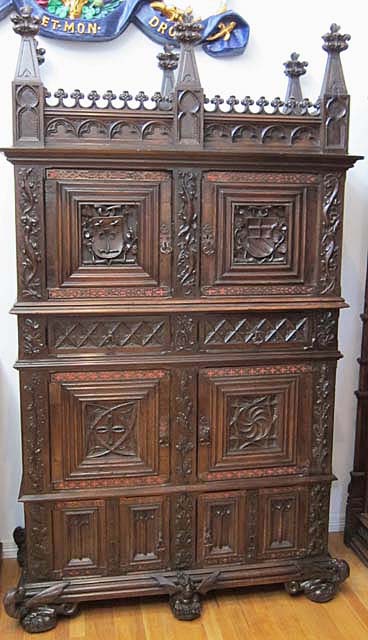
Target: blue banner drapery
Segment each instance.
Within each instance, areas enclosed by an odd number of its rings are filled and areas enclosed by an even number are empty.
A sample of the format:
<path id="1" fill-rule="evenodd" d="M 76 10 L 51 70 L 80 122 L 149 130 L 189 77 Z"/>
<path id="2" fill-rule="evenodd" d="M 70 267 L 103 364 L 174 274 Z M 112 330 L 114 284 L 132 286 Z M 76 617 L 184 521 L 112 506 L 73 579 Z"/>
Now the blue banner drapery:
<path id="1" fill-rule="evenodd" d="M 114 39 L 123 33 L 131 22 L 139 28 L 151 39 L 161 44 L 173 42 L 173 34 L 175 23 L 163 13 L 151 6 L 151 0 L 27 0 L 26 4 L 32 7 L 34 15 L 38 15 L 41 19 L 40 35 L 52 38 L 78 41 L 104 41 Z M 232 11 L 225 11 L 220 14 L 211 16 L 201 21 L 203 26 L 201 44 L 206 53 L 215 57 L 235 56 L 243 53 L 249 38 L 249 25 L 240 15 Z M 14 10 L 19 11 L 25 3 L 21 0 L 0 0 L 0 20 Z"/>

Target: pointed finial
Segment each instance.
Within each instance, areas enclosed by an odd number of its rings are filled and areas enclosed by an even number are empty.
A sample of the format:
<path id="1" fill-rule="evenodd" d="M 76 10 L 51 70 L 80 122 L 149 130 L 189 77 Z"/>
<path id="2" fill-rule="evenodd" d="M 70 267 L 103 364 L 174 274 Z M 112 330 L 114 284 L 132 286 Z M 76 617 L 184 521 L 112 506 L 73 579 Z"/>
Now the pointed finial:
<path id="1" fill-rule="evenodd" d="M 159 63 L 159 68 L 163 71 L 163 75 L 161 87 L 161 95 L 163 99 L 159 103 L 159 109 L 169 110 L 171 109 L 170 96 L 173 92 L 175 83 L 174 71 L 178 68 L 179 54 L 174 51 L 174 46 L 170 44 L 164 44 L 164 51 L 159 53 L 157 56 Z"/>
<path id="2" fill-rule="evenodd" d="M 285 98 L 285 102 L 286 102 L 293 98 L 298 102 L 302 101 L 302 94 L 299 77 L 306 73 L 306 67 L 308 66 L 308 62 L 299 60 L 299 54 L 295 52 L 292 52 L 290 58 L 291 59 L 284 63 L 285 70 L 284 71 L 285 74 L 289 79 L 287 90 Z"/>
<path id="3" fill-rule="evenodd" d="M 352 37 L 348 34 L 340 34 L 340 27 L 334 23 L 330 26 L 330 31 L 321 37 L 324 41 L 323 48 L 328 54 L 328 56 L 323 83 L 321 91 L 321 96 L 326 95 L 338 96 L 347 94 L 347 90 L 340 58 L 340 53 L 348 48 L 348 42 Z"/>
<path id="4" fill-rule="evenodd" d="M 177 85 L 188 85 L 200 87 L 200 81 L 194 51 L 194 47 L 201 39 L 201 33 L 203 29 L 203 25 L 198 20 L 194 19 L 192 9 L 188 8 L 183 13 L 179 20 L 176 22 L 174 36 L 181 46 L 181 51 L 178 74 Z"/>

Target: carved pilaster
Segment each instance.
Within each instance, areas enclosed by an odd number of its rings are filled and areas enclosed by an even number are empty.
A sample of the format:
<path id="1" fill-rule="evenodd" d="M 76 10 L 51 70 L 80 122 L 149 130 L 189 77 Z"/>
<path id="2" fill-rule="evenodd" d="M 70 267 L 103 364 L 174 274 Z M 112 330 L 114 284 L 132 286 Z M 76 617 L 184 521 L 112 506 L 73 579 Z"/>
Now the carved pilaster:
<path id="1" fill-rule="evenodd" d="M 13 123 L 14 145 L 19 146 L 43 146 L 44 136 L 44 114 L 43 110 L 44 96 L 44 88 L 40 76 L 38 67 L 44 60 L 44 49 L 38 49 L 35 37 L 38 33 L 40 27 L 41 19 L 37 16 L 32 16 L 32 7 L 25 6 L 20 9 L 20 14 L 14 14 L 11 18 L 14 25 L 14 31 L 21 36 L 21 41 L 15 77 L 13 84 Z"/>
<path id="2" fill-rule="evenodd" d="M 187 315 L 178 315 L 173 317 L 173 344 L 176 351 L 191 351 L 196 350 L 198 343 L 197 339 L 198 329 L 198 322 L 197 318 Z"/>
<path id="3" fill-rule="evenodd" d="M 20 346 L 20 357 L 30 358 L 31 359 L 44 354 L 47 352 L 46 327 L 46 320 L 42 317 L 30 316 L 32 317 L 20 317 L 18 321 L 19 323 L 19 334 L 20 338 L 19 342 Z"/>
<path id="4" fill-rule="evenodd" d="M 314 484 L 310 489 L 309 502 L 308 531 L 308 537 L 307 556 L 318 556 L 327 553 L 328 541 L 328 523 L 329 511 L 330 487 L 328 483 Z"/>
<path id="5" fill-rule="evenodd" d="M 25 473 L 23 480 L 24 484 L 24 489 L 26 492 L 35 493 L 42 491 L 48 486 L 49 480 L 48 457 L 49 457 L 48 444 L 48 396 L 47 381 L 44 375 L 38 371 L 29 371 L 21 373 L 22 399 L 22 419 L 24 436 L 23 437 L 23 453 Z"/>
<path id="6" fill-rule="evenodd" d="M 174 472 L 177 480 L 182 483 L 189 483 L 193 480 L 195 472 L 196 442 L 196 414 L 195 403 L 197 383 L 196 382 L 196 373 L 194 369 L 184 369 L 182 370 L 177 370 L 174 377 L 174 402 L 175 409 L 173 433 L 174 437 L 175 455 L 173 456 L 174 466 Z"/>
<path id="7" fill-rule="evenodd" d="M 189 169 L 184 171 L 177 171 L 175 177 L 176 204 L 175 219 L 175 257 L 174 262 L 176 269 L 175 279 L 176 285 L 175 296 L 182 297 L 195 296 L 198 290 L 199 282 L 199 219 L 201 192 L 201 177 L 199 171 Z"/>
<path id="8" fill-rule="evenodd" d="M 342 177 L 338 174 L 325 174 L 323 182 L 322 223 L 321 227 L 320 252 L 320 293 L 323 295 L 340 295 L 340 284 L 342 228 L 342 204 L 343 200 L 342 187 Z"/>
<path id="9" fill-rule="evenodd" d="M 340 58 L 340 53 L 348 48 L 348 42 L 350 39 L 350 35 L 340 33 L 340 27 L 333 23 L 330 28 L 330 32 L 323 36 L 324 43 L 323 48 L 328 54 L 327 62 L 322 86 L 320 99 L 321 103 L 321 114 L 324 125 L 323 136 L 323 147 L 326 152 L 338 152 L 347 151 L 348 145 L 349 111 L 350 99 L 347 92 L 343 71 Z"/>
<path id="10" fill-rule="evenodd" d="M 193 18 L 192 11 L 188 8 L 176 25 L 175 36 L 181 47 L 178 75 L 174 96 L 175 142 L 181 145 L 203 146 L 204 132 L 204 94 L 201 85 L 193 47 L 201 38 L 202 25 Z"/>
<path id="11" fill-rule="evenodd" d="M 314 381 L 313 385 L 314 391 L 313 416 L 312 439 L 312 471 L 316 473 L 326 473 L 330 470 L 331 460 L 330 444 L 333 424 L 334 392 L 335 366 L 324 363 L 314 366 Z"/>
<path id="12" fill-rule="evenodd" d="M 16 177 L 17 226 L 18 258 L 18 295 L 20 300 L 38 300 L 43 297 L 45 289 L 45 279 L 43 265 L 43 261 L 45 253 L 44 244 L 43 200 L 42 179 L 42 169 L 35 167 L 16 167 Z"/>
<path id="13" fill-rule="evenodd" d="M 51 578 L 52 562 L 51 535 L 51 516 L 49 506 L 43 503 L 41 504 L 31 504 L 26 507 L 26 539 L 27 543 L 26 564 L 26 574 L 28 579 L 37 581 L 46 580 Z"/>
<path id="14" fill-rule="evenodd" d="M 192 495 L 184 493 L 174 498 L 173 503 L 173 522 L 174 526 L 173 539 L 174 545 L 173 549 L 174 555 L 174 567 L 178 570 L 188 569 L 192 567 L 195 560 L 195 516 L 194 499 Z"/>

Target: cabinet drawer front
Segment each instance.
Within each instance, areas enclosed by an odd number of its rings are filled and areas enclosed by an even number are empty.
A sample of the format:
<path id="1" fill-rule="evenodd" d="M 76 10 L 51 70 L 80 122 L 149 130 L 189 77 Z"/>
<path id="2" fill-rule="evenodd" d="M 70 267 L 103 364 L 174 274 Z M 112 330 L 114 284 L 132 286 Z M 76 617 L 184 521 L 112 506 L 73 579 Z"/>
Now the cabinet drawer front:
<path id="1" fill-rule="evenodd" d="M 169 295 L 171 284 L 171 185 L 168 172 L 131 171 L 73 171 L 61 170 L 49 170 L 46 185 L 46 201 L 48 212 L 46 223 L 47 253 L 47 284 L 50 298 L 56 299 L 63 298 L 158 297 Z"/>
<path id="2" fill-rule="evenodd" d="M 157 497 L 135 498 L 123 498 L 120 503 L 120 524 L 121 558 L 123 572 L 136 571 L 147 571 L 155 569 L 162 569 L 168 566 L 170 554 L 169 523 L 169 498 L 162 496 Z"/>
<path id="3" fill-rule="evenodd" d="M 203 183 L 203 201 L 202 228 L 205 232 L 202 242 L 202 271 L 201 276 L 202 294 L 208 296 L 217 295 L 252 295 L 309 294 L 316 291 L 321 200 L 320 189 L 320 178 L 313 174 L 300 174 L 212 172 L 205 175 Z M 217 240 L 211 251 L 206 250 L 209 234 Z"/>
<path id="4" fill-rule="evenodd" d="M 199 477 L 204 480 L 214 480 L 261 475 L 274 475 L 301 472 L 303 465 L 307 465 L 311 427 L 312 382 L 312 367 L 308 364 L 280 365 L 205 369 L 201 371 L 199 381 Z"/>
<path id="5" fill-rule="evenodd" d="M 52 463 L 52 479 L 54 488 L 58 489 L 129 485 L 153 483 L 158 484 L 165 482 L 169 474 L 168 446 L 169 402 L 169 373 L 164 370 L 127 370 L 106 372 L 56 373 L 51 375 L 50 391 L 51 407 L 51 439 L 52 449 L 55 453 Z"/>

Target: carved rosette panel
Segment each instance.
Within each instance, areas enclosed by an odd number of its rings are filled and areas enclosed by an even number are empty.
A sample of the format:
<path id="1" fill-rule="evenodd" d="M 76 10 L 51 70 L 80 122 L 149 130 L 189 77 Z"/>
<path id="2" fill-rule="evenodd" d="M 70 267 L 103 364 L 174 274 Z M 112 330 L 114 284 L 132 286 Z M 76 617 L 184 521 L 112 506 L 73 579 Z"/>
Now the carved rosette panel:
<path id="1" fill-rule="evenodd" d="M 330 489 L 329 484 L 315 484 L 310 488 L 309 503 L 308 532 L 308 538 L 307 555 L 322 555 L 327 552 L 328 542 L 328 529 L 329 511 Z"/>
<path id="2" fill-rule="evenodd" d="M 235 205 L 234 209 L 233 240 L 233 264 L 286 264 L 288 257 L 288 221 L 286 215 L 285 207 L 279 206 L 265 206 Z"/>
<path id="3" fill-rule="evenodd" d="M 332 429 L 334 401 L 334 389 L 335 367 L 322 362 L 314 367 L 314 391 L 313 414 L 312 441 L 312 467 L 315 473 L 320 473 L 327 472 L 330 464 L 330 444 L 331 440 L 330 433 Z"/>
<path id="4" fill-rule="evenodd" d="M 113 348 L 128 349 L 136 348 L 155 349 L 167 347 L 169 343 L 169 320 L 157 318 L 124 318 L 116 317 L 103 320 L 97 318 L 87 319 L 81 318 L 77 320 L 65 318 L 52 320 L 50 324 L 50 342 L 52 350 L 59 352 L 67 351 L 112 349 Z"/>
<path id="5" fill-rule="evenodd" d="M 174 378 L 174 403 L 175 409 L 173 434 L 174 432 L 175 452 L 173 459 L 175 475 L 178 481 L 185 483 L 190 483 L 193 479 L 195 472 L 195 457 L 196 453 L 195 449 L 196 431 L 196 410 L 195 403 L 197 382 L 196 379 L 196 373 L 194 369 L 183 369 L 182 371 L 176 370 Z"/>
<path id="6" fill-rule="evenodd" d="M 340 187 L 340 175 L 336 174 L 325 174 L 323 184 L 323 201 L 322 232 L 320 244 L 320 258 L 321 262 L 320 271 L 320 293 L 323 295 L 338 295 L 340 291 L 340 268 L 341 246 L 342 206 L 342 195 Z"/>
<path id="7" fill-rule="evenodd" d="M 195 559 L 195 551 L 194 547 L 195 541 L 195 519 L 194 498 L 189 494 L 183 494 L 176 496 L 173 500 L 173 519 L 174 533 L 172 537 L 174 542 L 173 549 L 173 562 L 175 569 L 181 570 L 191 568 Z"/>
<path id="8" fill-rule="evenodd" d="M 176 288 L 176 294 L 179 296 L 194 296 L 196 292 L 198 285 L 199 221 L 200 193 L 200 172 L 193 170 L 179 171 L 176 174 L 176 221 L 175 225 L 176 231 L 176 272 L 175 276 Z"/>
<path id="9" fill-rule="evenodd" d="M 87 403 L 84 408 L 86 416 L 85 421 L 87 432 L 85 458 L 100 458 L 112 455 L 126 457 L 134 457 L 138 455 L 136 437 L 137 405 L 137 401 L 125 401 L 117 404 L 111 402 Z"/>
<path id="10" fill-rule="evenodd" d="M 22 420 L 24 437 L 23 438 L 23 450 L 25 474 L 24 479 L 25 489 L 35 493 L 44 490 L 49 484 L 48 453 L 48 396 L 47 381 L 43 374 L 38 371 L 24 372 L 21 375 L 22 397 Z"/>
<path id="11" fill-rule="evenodd" d="M 38 581 L 45 580 L 51 578 L 52 568 L 51 531 L 51 516 L 49 506 L 45 504 L 28 504 L 25 511 L 26 519 L 26 539 L 27 549 L 26 574 L 28 579 Z"/>
<path id="12" fill-rule="evenodd" d="M 45 284 L 42 261 L 44 254 L 44 235 L 42 211 L 43 204 L 42 187 L 42 170 L 34 167 L 16 168 L 17 219 L 18 253 L 18 282 L 20 299 L 29 300 L 40 300 L 43 296 Z"/>
<path id="13" fill-rule="evenodd" d="M 228 403 L 229 404 L 228 411 L 229 418 L 227 440 L 227 450 L 229 453 L 234 452 L 240 452 L 244 451 L 248 448 L 271 448 L 275 446 L 276 434 L 275 430 L 279 417 L 278 399 L 276 395 L 241 396 L 230 396 Z"/>
<path id="14" fill-rule="evenodd" d="M 136 265 L 138 250 L 138 206 L 134 204 L 118 204 L 104 205 L 80 204 L 80 211 L 82 230 L 82 265 Z"/>

